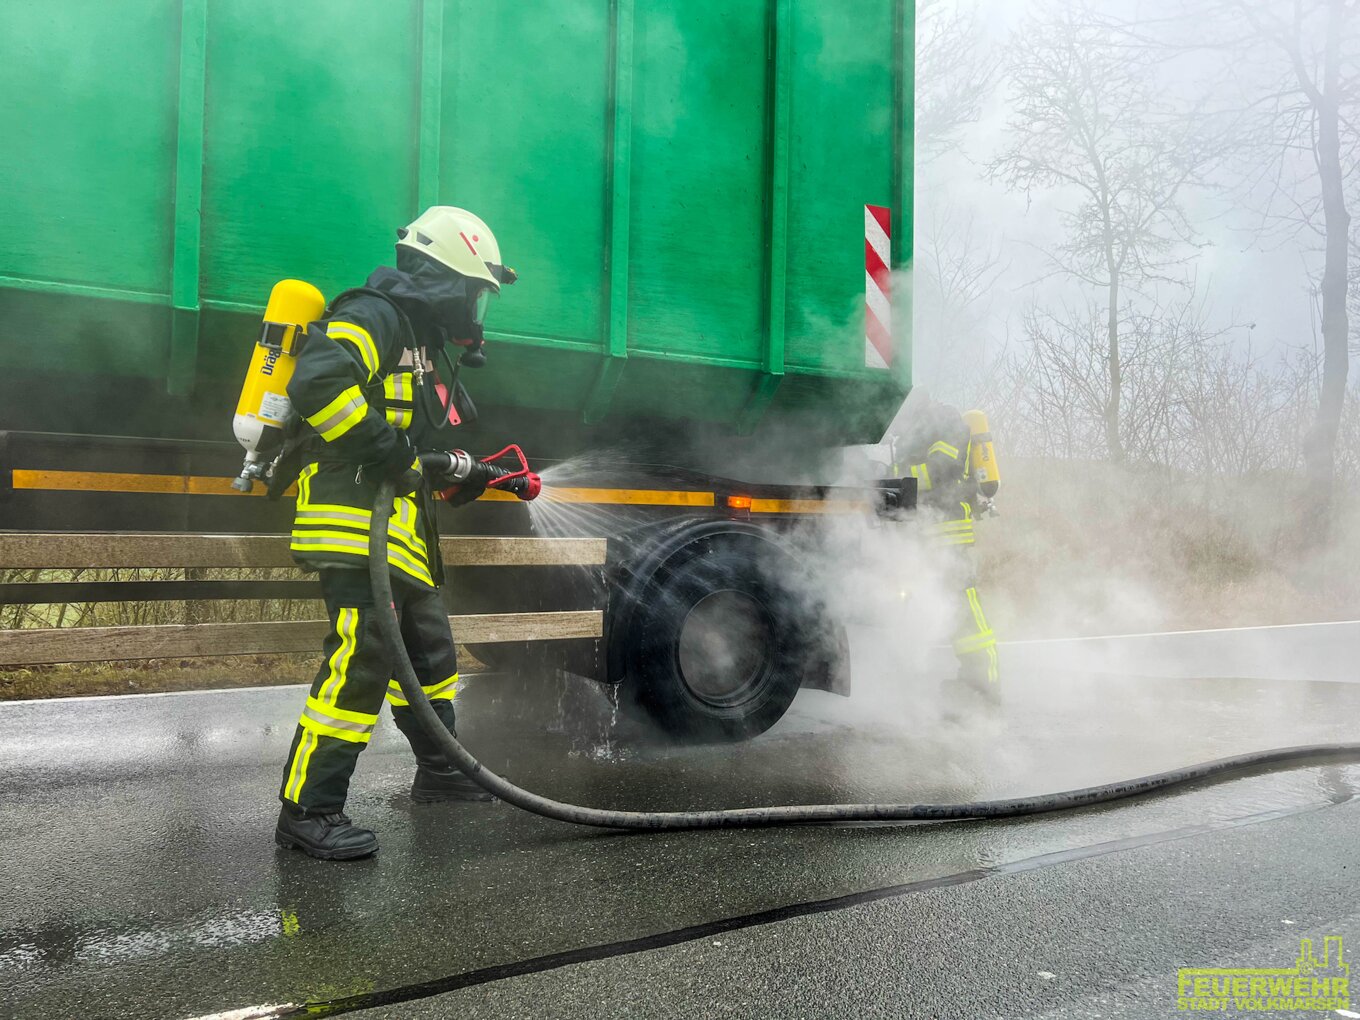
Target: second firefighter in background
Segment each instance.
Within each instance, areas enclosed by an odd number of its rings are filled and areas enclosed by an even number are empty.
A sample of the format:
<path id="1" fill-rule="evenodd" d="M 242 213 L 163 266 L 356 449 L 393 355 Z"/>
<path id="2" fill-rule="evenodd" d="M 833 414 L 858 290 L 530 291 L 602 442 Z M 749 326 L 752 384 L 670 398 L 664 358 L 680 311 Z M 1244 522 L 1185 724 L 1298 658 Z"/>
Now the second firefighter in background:
<path id="1" fill-rule="evenodd" d="M 914 389 L 902 415 L 901 425 L 890 429 L 894 476 L 909 474 L 917 480 L 917 504 L 933 518 L 928 523 L 930 539 L 944 550 L 949 582 L 957 590 L 953 647 L 959 663 L 959 681 L 989 702 L 996 700 L 999 669 L 996 639 L 983 610 L 977 588 L 976 569 L 971 555 L 975 537 L 975 519 L 990 503 L 985 487 L 995 490 L 995 477 L 988 478 L 983 465 L 994 465 L 989 432 L 974 433 L 967 418 L 951 406 L 933 400 L 923 388 Z"/>
<path id="2" fill-rule="evenodd" d="M 362 857 L 378 849 L 374 832 L 354 825 L 344 812 L 351 775 L 373 732 L 384 700 L 392 706 L 394 721 L 410 743 L 417 762 L 411 797 L 418 801 L 491 799 L 443 759 L 435 742 L 423 732 L 393 677 L 391 661 L 378 626 L 367 571 L 370 520 L 378 483 L 392 480 L 397 494 L 385 549 L 402 636 L 413 665 L 442 722 L 452 731 L 459 676 L 454 642 L 440 588 L 444 576 L 430 483 L 421 476 L 418 450 L 449 450 L 455 443 L 433 362 L 446 345 L 460 345 L 462 364 L 481 362 L 482 325 L 489 298 L 515 277 L 502 263 L 496 238 L 478 216 L 454 207 L 432 207 L 399 234 L 395 268 L 379 267 L 361 287 L 337 295 L 320 321 L 311 324 L 287 392 L 306 425 L 291 546 L 295 559 L 318 572 L 330 622 L 320 667 L 308 695 L 284 767 L 276 842 L 328 860 Z M 457 384 L 452 405 L 465 420 L 475 412 Z M 463 488 L 457 501 L 476 499 L 480 490 Z"/>

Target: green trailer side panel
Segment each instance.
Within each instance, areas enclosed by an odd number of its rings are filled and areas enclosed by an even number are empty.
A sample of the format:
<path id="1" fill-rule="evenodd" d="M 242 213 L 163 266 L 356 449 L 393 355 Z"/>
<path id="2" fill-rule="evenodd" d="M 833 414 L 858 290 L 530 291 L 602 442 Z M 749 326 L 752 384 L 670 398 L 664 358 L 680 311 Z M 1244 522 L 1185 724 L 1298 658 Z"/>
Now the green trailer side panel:
<path id="1" fill-rule="evenodd" d="M 179 5 L 172 3 L 109 3 L 105 0 L 7 0 L 0 4 L 0 254 L 0 287 L 9 279 L 30 283 L 95 287 L 166 299 L 170 291 L 179 26 Z M 136 39 L 136 73 L 129 73 L 129 50 L 117 40 Z"/>
<path id="2" fill-rule="evenodd" d="M 683 4 L 639 4 L 635 22 L 635 88 L 633 130 L 629 346 L 640 351 L 723 360 L 727 364 L 755 368 L 759 363 L 763 316 L 765 186 L 767 21 L 766 4 L 692 0 Z"/>
<path id="3" fill-rule="evenodd" d="M 274 282 L 287 275 L 308 278 L 328 294 L 359 284 L 374 265 L 390 260 L 395 226 L 410 220 L 416 211 L 418 4 L 412 0 L 288 0 L 233 0 L 209 5 L 202 292 L 205 299 L 262 307 Z"/>
<path id="4" fill-rule="evenodd" d="M 874 439 L 909 382 L 909 316 L 898 314 L 899 368 L 890 373 L 864 367 L 863 205 L 893 206 L 897 264 L 909 268 L 912 0 L 557 0 L 535 7 L 457 0 L 7 0 L 0 4 L 0 384 L 0 429 L 59 428 L 224 438 L 268 290 L 282 276 L 304 277 L 332 296 L 393 258 L 394 231 L 430 201 L 469 207 L 489 221 L 522 281 L 504 293 L 489 317 L 490 366 L 466 379 L 490 421 L 536 425 L 581 447 L 624 431 L 663 434 L 685 419 L 761 436 L 815 421 L 825 441 Z M 93 380 L 70 391 L 107 395 L 107 401 L 52 402 L 62 377 L 84 372 Z"/>
<path id="5" fill-rule="evenodd" d="M 893 110 L 893 35 L 890 30 L 895 0 L 843 0 L 835 4 L 794 3 L 795 61 L 792 108 L 791 146 L 796 155 L 790 172 L 787 361 L 791 368 L 809 371 L 864 371 L 864 284 L 861 273 L 847 273 L 847 262 L 863 270 L 864 205 L 894 205 L 891 139 Z"/>
<path id="6" fill-rule="evenodd" d="M 523 5 L 452 0 L 446 14 L 439 202 L 472 208 L 495 229 L 504 260 L 522 275 L 488 316 L 491 330 L 525 336 L 600 342 L 603 334 L 604 193 L 609 47 L 609 7 L 599 0 L 556 0 L 529 15 Z"/>

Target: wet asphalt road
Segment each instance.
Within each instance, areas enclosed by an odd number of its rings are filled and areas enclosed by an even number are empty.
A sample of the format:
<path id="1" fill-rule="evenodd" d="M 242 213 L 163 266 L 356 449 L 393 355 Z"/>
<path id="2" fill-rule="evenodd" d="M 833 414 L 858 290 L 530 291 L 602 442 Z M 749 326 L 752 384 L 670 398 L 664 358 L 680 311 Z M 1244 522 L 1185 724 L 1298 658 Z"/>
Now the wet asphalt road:
<path id="1" fill-rule="evenodd" d="M 1156 1017 L 1174 1015 L 1176 966 L 1291 966 L 1301 938 L 1339 934 L 1359 948 L 1360 766 L 1316 767 L 1092 810 L 1015 822 L 629 835 L 574 829 L 499 805 L 413 806 L 405 793 L 412 766 L 399 734 L 386 724 L 360 762 L 350 813 L 379 831 L 383 851 L 373 860 L 329 866 L 273 846 L 276 783 L 302 692 L 286 689 L 0 705 L 0 1017 L 190 1018 L 262 1004 L 343 1001 L 363 1017 L 651 1016 Z M 1084 786 L 1261 747 L 1360 739 L 1360 683 L 1147 678 L 1048 671 L 1007 676 L 1001 723 L 946 722 L 939 685 L 920 678 L 863 683 L 851 700 L 805 691 L 779 727 L 743 746 L 661 748 L 628 721 L 612 725 L 610 705 L 593 686 L 556 678 L 476 677 L 460 697 L 463 736 L 487 764 L 530 788 L 567 800 L 622 807 L 720 806 L 834 801 L 978 799 Z"/>

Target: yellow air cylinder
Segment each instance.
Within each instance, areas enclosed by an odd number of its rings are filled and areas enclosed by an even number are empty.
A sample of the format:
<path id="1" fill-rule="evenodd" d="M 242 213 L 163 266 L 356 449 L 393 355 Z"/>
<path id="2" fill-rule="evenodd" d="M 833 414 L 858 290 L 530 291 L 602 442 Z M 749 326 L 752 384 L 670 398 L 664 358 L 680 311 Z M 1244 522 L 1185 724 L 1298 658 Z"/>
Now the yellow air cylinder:
<path id="1" fill-rule="evenodd" d="M 995 452 L 994 445 L 986 414 L 980 410 L 970 410 L 963 415 L 970 429 L 970 453 L 969 464 L 972 476 L 978 482 L 981 493 L 990 500 L 999 489 L 1000 474 Z"/>
<path id="2" fill-rule="evenodd" d="M 286 387 L 295 368 L 296 344 L 300 331 L 323 314 L 326 300 L 314 285 L 299 280 L 285 279 L 273 286 L 265 312 L 262 328 L 241 392 L 234 419 L 234 435 L 247 453 L 241 474 L 232 484 L 238 491 L 249 492 L 254 478 L 263 478 L 267 459 L 273 456 L 281 445 L 282 427 L 292 410 Z"/>

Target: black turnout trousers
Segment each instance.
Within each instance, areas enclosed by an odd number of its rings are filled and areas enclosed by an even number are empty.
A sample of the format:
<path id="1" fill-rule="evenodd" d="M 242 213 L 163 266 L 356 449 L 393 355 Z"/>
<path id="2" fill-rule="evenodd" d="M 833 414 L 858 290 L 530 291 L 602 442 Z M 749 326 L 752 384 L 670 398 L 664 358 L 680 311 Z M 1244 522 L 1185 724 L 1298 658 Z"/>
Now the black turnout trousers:
<path id="1" fill-rule="evenodd" d="M 285 766 L 280 799 L 317 814 L 342 811 L 357 759 L 371 738 L 384 698 L 392 706 L 393 718 L 421 763 L 443 768 L 443 756 L 435 742 L 424 733 L 395 680 L 393 664 L 380 633 L 367 571 L 360 568 L 323 567 L 318 571 L 331 625 L 323 647 L 323 659 L 302 711 Z M 404 643 L 422 687 L 451 733 L 455 726 L 454 701 L 458 684 L 456 649 L 440 591 L 403 580 L 403 576 L 394 572 L 392 586 Z"/>

